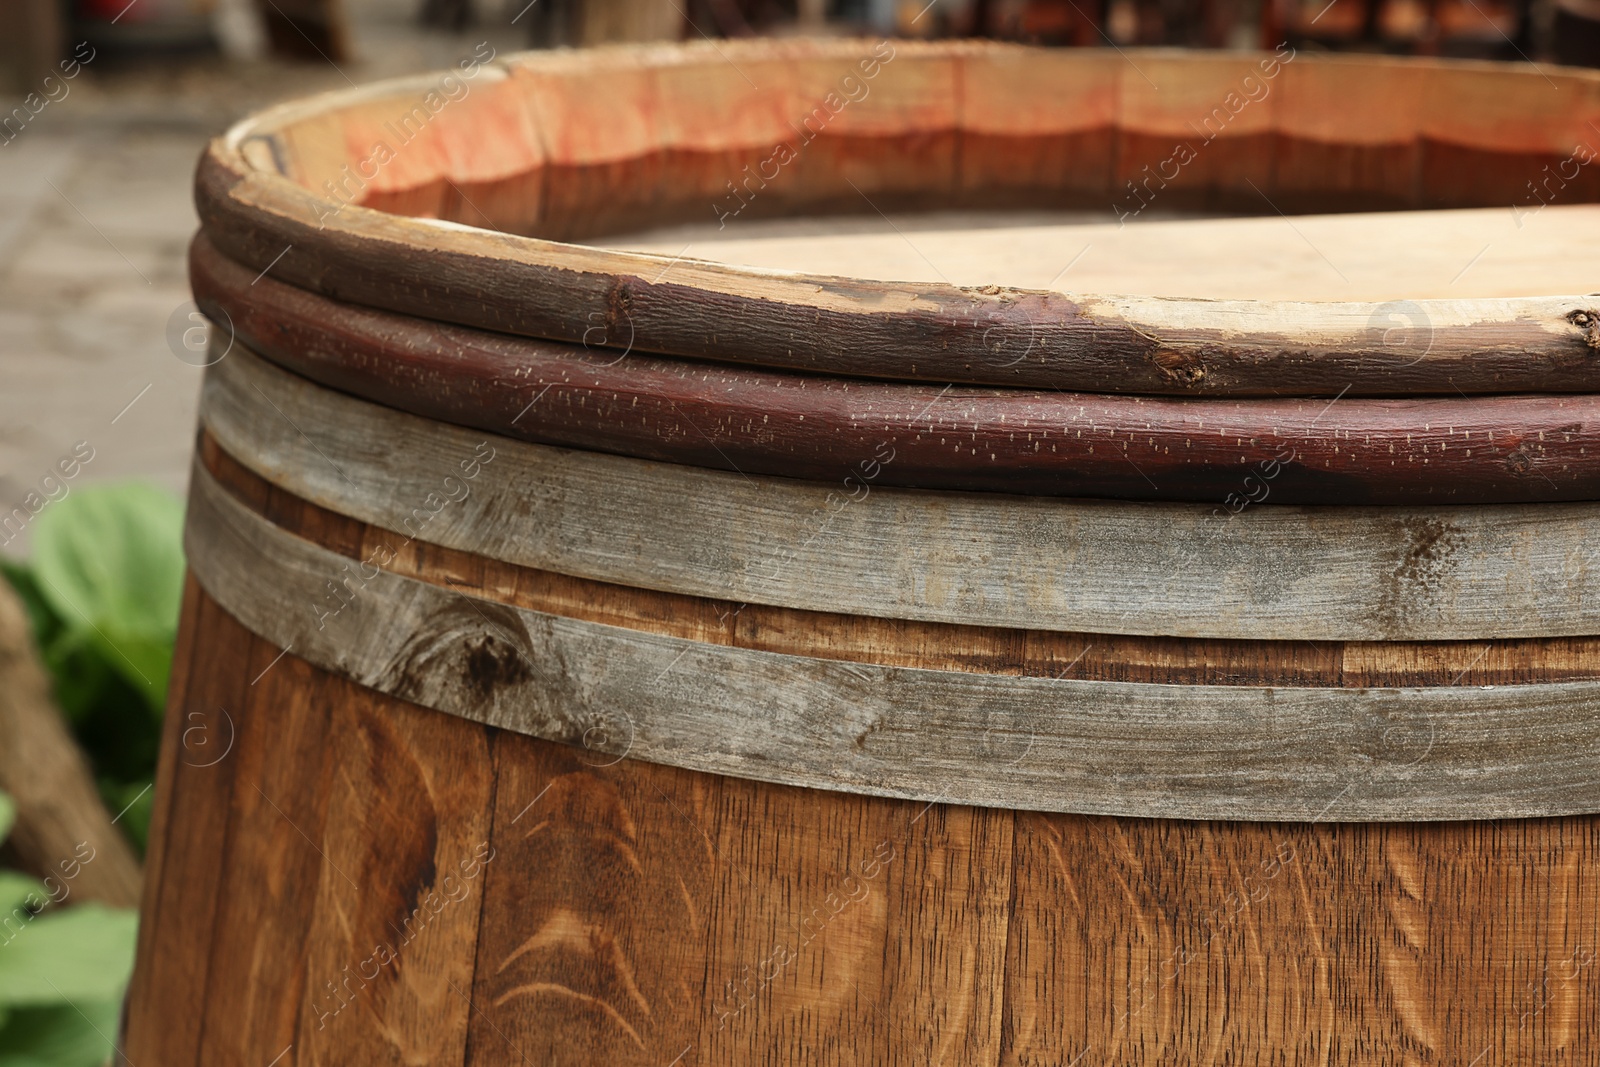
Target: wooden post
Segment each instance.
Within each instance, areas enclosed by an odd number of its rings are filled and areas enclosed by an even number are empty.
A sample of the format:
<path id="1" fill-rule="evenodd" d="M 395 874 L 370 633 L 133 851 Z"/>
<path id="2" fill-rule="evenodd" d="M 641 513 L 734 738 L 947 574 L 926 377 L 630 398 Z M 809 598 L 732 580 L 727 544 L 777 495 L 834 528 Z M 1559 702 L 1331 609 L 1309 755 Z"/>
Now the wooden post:
<path id="1" fill-rule="evenodd" d="M 72 898 L 98 901 L 115 906 L 134 907 L 139 904 L 140 870 L 130 846 L 111 820 L 98 795 L 89 767 L 52 701 L 48 681 L 33 646 L 24 609 L 11 588 L 0 581 L 0 787 L 12 796 L 17 808 L 16 822 L 8 841 L 26 871 L 41 878 L 61 875 L 63 863 L 78 862 L 78 871 L 70 883 Z M 86 843 L 94 859 L 84 861 Z"/>
<path id="2" fill-rule="evenodd" d="M 37 87 L 37 83 L 51 71 L 64 50 L 64 34 L 57 0 L 18 0 L 7 13 L 7 31 L 0 35 L 0 84 L 9 91 L 25 92 Z"/>

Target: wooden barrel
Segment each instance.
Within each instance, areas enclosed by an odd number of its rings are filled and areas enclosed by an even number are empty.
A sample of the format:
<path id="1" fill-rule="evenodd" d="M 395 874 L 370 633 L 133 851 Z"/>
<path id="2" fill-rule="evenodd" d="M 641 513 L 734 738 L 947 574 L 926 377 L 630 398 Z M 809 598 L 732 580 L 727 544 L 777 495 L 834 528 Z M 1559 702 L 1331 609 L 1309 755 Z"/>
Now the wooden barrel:
<path id="1" fill-rule="evenodd" d="M 1077 293 L 881 282 L 697 262 L 665 283 L 670 259 L 546 239 L 671 218 L 814 89 L 855 78 L 811 152 L 783 206 L 824 206 L 846 178 L 874 199 L 1010 193 L 1018 203 L 1099 194 L 1180 115 L 1248 74 L 1265 86 L 1192 175 L 1191 202 L 1224 201 L 1246 181 L 1326 207 L 1493 203 L 1600 113 L 1600 75 L 1449 64 L 1270 58 L 1072 55 L 1001 47 L 727 42 L 713 50 L 652 49 L 508 59 L 427 113 L 424 136 L 344 202 L 315 196 L 429 80 L 291 105 L 233 130 L 201 162 L 195 295 L 215 323 L 184 542 L 191 567 L 164 741 L 140 942 L 121 1050 L 127 1064 L 1236 1064 L 1516 1064 L 1600 1061 L 1600 713 L 1600 576 L 1588 299 L 1545 294 L 1418 300 L 1431 342 L 1406 352 L 1366 330 L 1385 303 L 1107 301 Z M 1405 87 L 1416 108 L 1347 115 L 1334 102 L 1391 100 Z M 523 237 L 468 229 L 468 208 Z M 1051 339 L 1018 352 L 994 329 Z M 1480 134 L 1468 102 L 1504 120 Z"/>

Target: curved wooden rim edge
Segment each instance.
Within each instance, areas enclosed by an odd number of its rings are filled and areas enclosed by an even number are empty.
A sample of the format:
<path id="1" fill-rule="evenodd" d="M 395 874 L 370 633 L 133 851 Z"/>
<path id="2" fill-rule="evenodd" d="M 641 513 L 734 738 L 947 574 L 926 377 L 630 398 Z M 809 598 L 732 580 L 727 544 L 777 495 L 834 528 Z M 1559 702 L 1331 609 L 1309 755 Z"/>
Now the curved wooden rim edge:
<path id="1" fill-rule="evenodd" d="M 352 302 L 515 334 L 580 342 L 600 322 L 610 337 L 629 335 L 641 351 L 849 375 L 1162 395 L 1332 395 L 1347 387 L 1353 395 L 1598 390 L 1600 373 L 1589 328 L 1571 320 L 1581 311 L 1597 318 L 1590 296 L 1417 302 L 1431 325 L 1432 341 L 1423 357 L 1384 344 L 1385 302 L 1299 304 L 1128 298 L 930 284 L 902 285 L 748 269 L 697 261 L 676 264 L 671 282 L 660 281 L 666 257 L 602 250 L 345 206 L 329 218 L 325 202 L 309 189 L 248 163 L 239 146 L 264 126 L 267 116 L 247 119 L 207 148 L 196 176 L 196 199 L 205 230 L 217 245 L 237 260 L 299 286 Z M 661 48 L 605 50 L 603 60 L 622 64 L 660 62 Z M 328 107 L 382 91 L 378 87 L 319 97 L 309 107 Z M 958 54 L 972 46 L 904 45 L 930 56 Z M 417 249 L 426 249 L 425 279 L 407 262 Z M 1026 354 L 996 363 L 995 351 Z M 1230 321 L 1228 330 L 1194 324 Z"/>
<path id="2" fill-rule="evenodd" d="M 251 272 L 223 256 L 202 235 L 193 246 L 190 263 L 196 300 L 225 330 L 275 362 L 325 385 L 425 417 L 542 443 L 755 474 L 834 481 L 889 450 L 896 461 L 871 476 L 880 484 L 1044 495 L 1209 502 L 1230 513 L 1252 504 L 1453 504 L 1600 499 L 1600 395 L 1391 400 L 1363 398 L 1206 400 L 1098 395 L 834 379 L 522 339 L 338 303 Z"/>

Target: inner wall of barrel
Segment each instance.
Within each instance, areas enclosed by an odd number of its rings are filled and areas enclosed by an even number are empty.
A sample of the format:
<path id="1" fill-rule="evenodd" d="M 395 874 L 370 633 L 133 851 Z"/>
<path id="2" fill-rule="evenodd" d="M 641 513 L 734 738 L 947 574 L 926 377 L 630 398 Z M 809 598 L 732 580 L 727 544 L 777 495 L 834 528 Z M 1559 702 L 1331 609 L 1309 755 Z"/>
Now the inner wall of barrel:
<path id="1" fill-rule="evenodd" d="M 420 85 L 345 104 L 266 132 L 276 165 L 296 181 L 338 202 L 553 239 L 578 240 L 669 224 L 740 218 L 944 209 L 1055 209 L 1103 212 L 1109 220 L 1135 218 L 1146 208 L 1243 214 L 1484 207 L 1533 210 L 1543 203 L 1600 202 L 1599 154 L 1600 74 L 1575 71 L 1536 72 L 1489 64 L 1315 57 L 1288 50 L 1215 56 L 1133 53 L 1125 57 L 1004 47 L 958 49 L 864 41 L 832 46 L 822 55 L 698 59 L 653 67 L 647 53 L 509 60 L 509 76 L 458 78 L 443 92 Z M 418 139 L 429 145 L 423 152 L 400 149 Z"/>

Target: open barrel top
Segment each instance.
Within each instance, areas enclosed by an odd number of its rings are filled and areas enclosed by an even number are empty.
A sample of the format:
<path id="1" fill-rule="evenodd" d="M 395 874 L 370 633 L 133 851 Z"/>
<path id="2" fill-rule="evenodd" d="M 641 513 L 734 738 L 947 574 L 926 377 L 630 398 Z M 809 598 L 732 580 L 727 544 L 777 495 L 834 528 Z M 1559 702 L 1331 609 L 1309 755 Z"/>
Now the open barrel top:
<path id="1" fill-rule="evenodd" d="M 846 41 L 723 42 L 713 47 L 642 47 L 466 60 L 451 72 L 318 97 L 246 120 L 209 147 L 196 180 L 205 234 L 226 255 L 257 272 L 342 301 L 526 337 L 846 377 L 1191 397 L 1385 397 L 1600 391 L 1600 305 L 1573 250 L 1542 257 L 1571 267 L 1539 273 L 1556 292 L 1490 284 L 1509 247 L 1537 260 L 1545 214 L 1600 200 L 1600 72 L 1442 61 L 1314 57 L 1293 52 L 1211 54 L 1057 51 L 985 44 Z M 758 216 L 853 212 L 871 217 L 924 208 L 1093 210 L 1135 232 L 1157 213 L 1200 210 L 1287 218 L 1280 241 L 1320 247 L 1344 238 L 1412 246 L 1483 223 L 1452 216 L 1432 223 L 1419 209 L 1497 209 L 1501 229 L 1450 278 L 1419 289 L 1401 278 L 1392 296 L 1334 270 L 1283 300 L 1272 286 L 1219 300 L 1139 283 L 1140 273 L 1101 275 L 1115 290 L 1084 289 L 1070 264 L 1079 247 L 1067 240 L 1056 272 L 875 271 L 844 253 L 817 272 L 710 260 L 711 245 L 684 254 L 571 243 L 692 220 L 733 229 Z M 1224 273 L 1251 245 L 1198 229 L 1186 253 Z M 1296 225 L 1301 212 L 1398 211 L 1398 217 Z"/>

